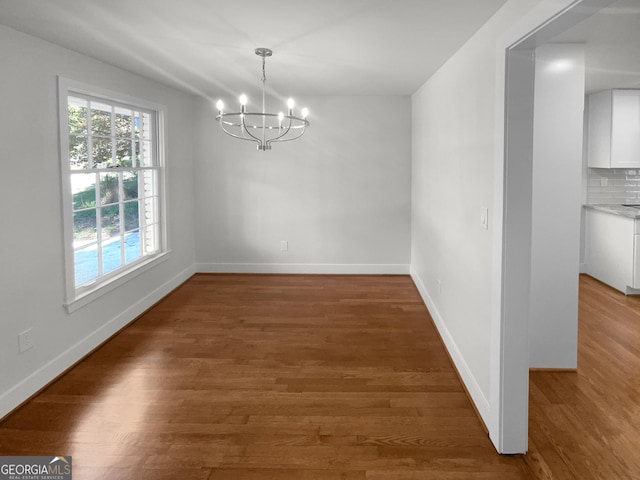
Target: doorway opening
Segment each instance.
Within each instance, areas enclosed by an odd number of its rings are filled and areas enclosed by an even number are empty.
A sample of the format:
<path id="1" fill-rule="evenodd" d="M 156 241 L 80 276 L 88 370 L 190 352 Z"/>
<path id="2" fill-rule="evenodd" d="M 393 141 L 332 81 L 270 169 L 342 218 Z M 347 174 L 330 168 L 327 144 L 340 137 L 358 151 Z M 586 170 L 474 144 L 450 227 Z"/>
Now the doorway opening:
<path id="1" fill-rule="evenodd" d="M 496 392 L 500 399 L 499 439 L 493 440 L 503 454 L 527 451 L 529 379 L 531 335 L 529 321 L 533 299 L 532 294 L 532 256 L 538 247 L 536 236 L 534 210 L 536 197 L 533 183 L 535 150 L 536 70 L 536 50 L 543 45 L 556 42 L 564 33 L 615 2 L 612 0 L 584 0 L 574 2 L 506 48 L 505 73 L 504 152 L 502 201 L 503 215 L 501 280 L 502 299 L 500 340 L 501 344 L 501 382 Z M 573 343 L 577 349 L 577 310 L 576 306 L 573 333 Z M 575 273 L 575 301 L 577 306 L 577 278 L 579 263 L 576 258 Z M 579 244 L 574 247 L 579 253 Z M 558 368 L 568 368 L 563 364 Z"/>

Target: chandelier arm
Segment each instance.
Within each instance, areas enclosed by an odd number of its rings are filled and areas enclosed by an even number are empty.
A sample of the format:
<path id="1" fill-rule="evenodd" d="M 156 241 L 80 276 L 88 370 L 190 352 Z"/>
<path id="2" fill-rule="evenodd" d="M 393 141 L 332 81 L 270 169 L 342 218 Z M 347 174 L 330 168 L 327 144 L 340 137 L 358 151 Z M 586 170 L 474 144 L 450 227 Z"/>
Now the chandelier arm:
<path id="1" fill-rule="evenodd" d="M 268 144 L 275 142 L 282 142 L 294 140 L 300 138 L 304 134 L 309 123 L 306 119 L 302 119 L 297 117 L 289 116 L 289 125 L 286 131 L 282 134 L 268 141 Z M 296 129 L 303 128 L 297 135 L 288 137 L 286 138 L 282 138 L 293 128 L 294 130 L 294 134 Z M 291 123 L 293 119 L 294 119 L 303 123 L 299 126 L 291 127 Z"/>
<path id="2" fill-rule="evenodd" d="M 280 133 L 275 137 L 267 141 L 267 145 L 268 145 L 274 141 L 279 141 L 277 140 L 287 135 L 291 128 L 292 119 L 290 116 L 288 119 L 288 124 L 286 128 L 283 133 Z M 280 127 L 278 131 L 282 130 Z"/>
<path id="3" fill-rule="evenodd" d="M 243 114 L 241 114 L 240 117 L 240 131 L 242 135 L 243 138 L 247 140 L 253 141 L 253 139 L 247 137 L 246 132 L 247 134 L 247 131 L 244 119 L 245 118 Z"/>
<path id="4" fill-rule="evenodd" d="M 247 112 L 243 113 L 239 112 L 230 112 L 228 113 L 223 113 L 221 118 L 232 117 L 240 117 L 242 114 L 246 117 L 266 117 L 279 118 L 279 114 L 269 113 L 261 113 Z M 305 119 L 292 115 L 283 117 L 292 121 L 291 130 L 296 130 L 305 127 L 309 125 L 309 121 Z M 222 124 L 235 127 L 241 127 L 243 123 L 236 123 L 226 120 L 222 120 Z M 262 127 L 259 125 L 247 125 L 247 128 Z M 266 129 L 279 129 L 281 128 L 267 126 Z M 221 120 L 220 114 L 216 118 L 217 122 Z M 297 125 L 293 125 L 293 121 L 300 123 Z"/>
<path id="5" fill-rule="evenodd" d="M 255 140 L 251 138 L 246 138 L 248 137 L 243 136 L 233 133 L 226 129 L 227 128 L 222 127 L 223 131 L 228 135 L 241 140 L 252 141 L 250 142 L 255 142 Z"/>
<path id="6" fill-rule="evenodd" d="M 258 138 L 249 132 L 246 126 L 245 121 L 245 116 L 241 114 L 241 124 L 242 124 L 241 128 L 244 136 L 245 132 L 250 138 L 246 138 L 244 139 L 256 141 L 255 142 L 259 144 L 258 145 L 260 148 L 263 144 L 263 142 Z"/>
<path id="7" fill-rule="evenodd" d="M 306 125 L 305 125 L 301 132 L 294 136 L 286 138 L 277 137 L 277 138 L 270 141 L 271 142 L 285 142 L 295 140 L 301 137 L 306 131 Z"/>
<path id="8" fill-rule="evenodd" d="M 247 137 L 243 135 L 239 135 L 225 128 L 225 124 L 226 125 L 233 127 L 241 127 L 241 125 L 239 124 L 234 124 L 230 122 L 227 122 L 222 120 L 222 116 L 219 115 L 218 117 L 221 128 L 226 134 L 235 138 L 254 142 L 255 140 L 251 138 L 247 138 Z"/>

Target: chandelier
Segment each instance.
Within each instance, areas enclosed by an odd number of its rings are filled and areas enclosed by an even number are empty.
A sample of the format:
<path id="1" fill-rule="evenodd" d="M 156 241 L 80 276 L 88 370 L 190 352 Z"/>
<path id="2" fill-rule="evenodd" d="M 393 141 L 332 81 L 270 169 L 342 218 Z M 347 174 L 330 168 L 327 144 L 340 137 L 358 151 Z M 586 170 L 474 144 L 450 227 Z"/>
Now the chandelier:
<path id="1" fill-rule="evenodd" d="M 308 116 L 308 109 L 303 108 L 298 116 L 293 114 L 294 102 L 290 97 L 287 102 L 288 113 L 286 116 L 283 112 L 275 113 L 266 113 L 266 97 L 265 90 L 266 84 L 265 59 L 273 54 L 272 50 L 265 48 L 257 48 L 254 53 L 262 58 L 262 113 L 247 112 L 248 97 L 243 93 L 239 98 L 240 112 L 225 112 L 223 102 L 218 99 L 216 106 L 218 113 L 216 119 L 224 132 L 235 138 L 256 142 L 258 150 L 271 150 L 271 143 L 295 140 L 303 135 L 309 125 Z"/>

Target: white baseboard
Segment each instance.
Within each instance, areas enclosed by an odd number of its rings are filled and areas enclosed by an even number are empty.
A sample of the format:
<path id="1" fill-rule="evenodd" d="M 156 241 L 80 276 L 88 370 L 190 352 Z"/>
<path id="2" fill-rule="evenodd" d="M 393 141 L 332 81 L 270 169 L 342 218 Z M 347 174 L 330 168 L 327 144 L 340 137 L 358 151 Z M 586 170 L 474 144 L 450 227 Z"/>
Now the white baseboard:
<path id="1" fill-rule="evenodd" d="M 5 416 L 33 395 L 67 369 L 120 330 L 149 308 L 175 289 L 195 273 L 195 265 L 192 265 L 175 276 L 90 334 L 34 372 L 26 378 L 0 395 L 0 419 Z"/>
<path id="2" fill-rule="evenodd" d="M 490 425 L 490 404 L 480 387 L 451 334 L 448 329 L 446 324 L 418 274 L 411 268 L 410 270 L 411 276 L 429 311 L 451 357 L 459 374 L 462 379 L 469 394 L 478 412 L 486 425 Z"/>
<path id="3" fill-rule="evenodd" d="M 406 274 L 410 274 L 410 266 L 407 264 L 303 264 L 281 263 L 198 263 L 195 270 L 200 273 L 249 273 L 272 274 Z"/>

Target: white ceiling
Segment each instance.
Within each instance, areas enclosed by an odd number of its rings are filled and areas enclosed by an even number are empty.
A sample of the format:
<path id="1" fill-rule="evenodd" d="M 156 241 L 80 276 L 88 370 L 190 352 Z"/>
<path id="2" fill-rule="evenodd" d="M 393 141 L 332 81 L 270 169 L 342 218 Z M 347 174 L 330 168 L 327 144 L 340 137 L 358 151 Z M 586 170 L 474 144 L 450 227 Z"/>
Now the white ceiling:
<path id="1" fill-rule="evenodd" d="M 504 4 L 505 0 L 165 0 L 0 0 L 0 23 L 128 70 L 192 92 L 209 96 L 236 94 L 241 90 L 260 88 L 261 59 L 253 53 L 256 46 L 274 49 L 274 56 L 267 60 L 267 85 L 277 94 L 324 95 L 383 94 L 412 94 Z"/>
<path id="2" fill-rule="evenodd" d="M 552 43 L 568 42 L 573 43 L 584 43 L 586 56 L 586 87 L 587 93 L 613 88 L 640 88 L 640 0 L 619 0 L 589 18 L 555 38 Z"/>

